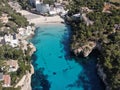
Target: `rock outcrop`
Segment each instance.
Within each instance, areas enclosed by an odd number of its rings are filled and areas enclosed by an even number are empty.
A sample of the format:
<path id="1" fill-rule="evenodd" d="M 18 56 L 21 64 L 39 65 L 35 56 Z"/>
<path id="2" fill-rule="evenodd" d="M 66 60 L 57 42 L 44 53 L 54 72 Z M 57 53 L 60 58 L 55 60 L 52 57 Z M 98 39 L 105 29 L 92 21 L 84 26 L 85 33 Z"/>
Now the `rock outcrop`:
<path id="1" fill-rule="evenodd" d="M 36 50 L 35 46 L 31 43 L 30 42 L 29 46 L 31 49 L 30 53 L 29 54 L 31 57 L 32 55 Z"/>
<path id="2" fill-rule="evenodd" d="M 34 72 L 34 69 L 32 65 L 31 66 L 31 72 L 27 72 L 26 75 L 24 75 L 20 81 L 16 84 L 15 88 L 19 87 L 20 85 L 21 89 L 22 90 L 32 90 L 31 85 L 31 77 Z"/>
<path id="3" fill-rule="evenodd" d="M 97 43 L 92 41 L 89 41 L 88 44 L 81 46 L 83 47 L 78 47 L 77 49 L 73 49 L 75 50 L 73 51 L 76 56 L 80 54 L 81 52 L 85 58 L 86 57 L 92 52 L 93 48 L 94 49 L 97 47 Z"/>
<path id="4" fill-rule="evenodd" d="M 34 34 L 35 28 L 34 26 L 28 26 L 25 28 L 20 27 L 22 28 L 18 28 L 18 33 L 19 31 L 18 36 L 19 34 L 19 39 L 26 39 L 33 36 L 35 33 Z"/>

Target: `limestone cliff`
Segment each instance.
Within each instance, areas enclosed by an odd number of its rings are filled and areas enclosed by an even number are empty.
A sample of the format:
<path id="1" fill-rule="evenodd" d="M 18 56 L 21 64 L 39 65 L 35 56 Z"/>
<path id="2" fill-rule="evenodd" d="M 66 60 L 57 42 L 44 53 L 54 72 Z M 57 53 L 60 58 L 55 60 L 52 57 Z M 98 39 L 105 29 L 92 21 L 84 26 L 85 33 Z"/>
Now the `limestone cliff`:
<path id="1" fill-rule="evenodd" d="M 76 56 L 80 54 L 81 52 L 85 58 L 86 57 L 92 52 L 93 48 L 94 50 L 97 46 L 97 43 L 92 41 L 89 41 L 89 42 L 81 47 L 79 47 L 73 50 L 73 51 Z"/>

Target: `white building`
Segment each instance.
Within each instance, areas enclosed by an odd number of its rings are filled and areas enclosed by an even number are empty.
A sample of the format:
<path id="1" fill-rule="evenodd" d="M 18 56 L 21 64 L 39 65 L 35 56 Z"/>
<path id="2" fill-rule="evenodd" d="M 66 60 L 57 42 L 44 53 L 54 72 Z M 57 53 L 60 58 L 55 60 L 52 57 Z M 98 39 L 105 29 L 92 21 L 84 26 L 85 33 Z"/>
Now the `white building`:
<path id="1" fill-rule="evenodd" d="M 28 26 L 25 28 L 19 28 L 18 31 L 20 36 L 25 37 L 29 36 L 34 34 L 34 30 L 33 32 L 34 28 L 35 27 Z"/>
<path id="2" fill-rule="evenodd" d="M 54 7 L 50 7 L 49 14 L 52 15 L 56 15 L 57 13 L 55 8 Z"/>
<path id="3" fill-rule="evenodd" d="M 18 46 L 18 42 L 20 42 L 16 39 L 17 40 L 11 40 L 10 44 L 8 45 L 11 45 L 13 47 L 17 47 Z"/>
<path id="4" fill-rule="evenodd" d="M 39 1 L 41 0 L 36 0 L 35 2 L 35 6 L 37 11 L 41 11 L 41 6 L 42 2 Z"/>
<path id="5" fill-rule="evenodd" d="M 55 4 L 50 6 L 49 4 L 45 4 L 44 5 L 43 0 L 30 0 L 30 3 L 34 4 L 35 7 L 37 12 L 40 14 L 43 14 L 44 15 L 49 13 L 51 15 L 61 14 L 65 14 L 66 12 L 64 9 L 62 4 L 60 3 L 62 2 L 64 1 L 62 0 L 56 0 L 58 1 L 55 0 L 56 2 L 54 3 Z M 58 2 L 59 2 L 58 4 L 57 2 Z M 65 0 L 65 1 L 66 1 L 67 0 Z"/>
<path id="6" fill-rule="evenodd" d="M 63 6 L 58 4 L 58 5 L 55 6 L 57 14 L 64 13 L 65 11 L 63 7 Z"/>
<path id="7" fill-rule="evenodd" d="M 42 4 L 43 0 L 29 0 L 29 1 L 31 5 L 36 7 L 36 3 L 41 2 Z"/>
<path id="8" fill-rule="evenodd" d="M 50 7 L 49 14 L 52 15 L 61 14 L 65 14 L 66 11 L 64 10 L 63 6 L 59 3 L 55 3 L 55 7 Z"/>
<path id="9" fill-rule="evenodd" d="M 23 28 L 19 28 L 18 31 L 21 36 L 25 36 L 26 34 L 25 29 Z"/>
<path id="10" fill-rule="evenodd" d="M 13 35 L 9 34 L 10 35 L 5 35 L 4 38 L 5 44 L 8 44 L 13 47 L 17 47 L 19 44 L 19 40 L 14 38 Z"/>
<path id="11" fill-rule="evenodd" d="M 49 11 L 49 14 L 52 15 L 56 15 L 58 13 L 55 11 Z"/>
<path id="12" fill-rule="evenodd" d="M 44 14 L 49 12 L 50 6 L 49 8 L 49 4 L 44 4 L 40 2 L 37 2 L 36 5 L 36 9 L 40 14 Z"/>
<path id="13" fill-rule="evenodd" d="M 10 33 L 9 35 L 5 35 L 4 38 L 6 43 L 8 42 L 12 42 L 10 41 L 14 38 L 13 37 Z"/>

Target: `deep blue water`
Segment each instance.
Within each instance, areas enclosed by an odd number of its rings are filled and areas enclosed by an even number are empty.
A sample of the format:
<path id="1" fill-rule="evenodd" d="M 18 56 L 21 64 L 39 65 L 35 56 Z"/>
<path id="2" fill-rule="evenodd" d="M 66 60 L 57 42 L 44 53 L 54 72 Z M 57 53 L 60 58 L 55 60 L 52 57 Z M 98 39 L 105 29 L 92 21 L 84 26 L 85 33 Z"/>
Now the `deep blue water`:
<path id="1" fill-rule="evenodd" d="M 32 81 L 31 86 L 32 84 L 32 90 L 104 90 L 103 87 L 103 86 L 98 76 L 97 77 L 96 66 L 96 57 L 89 57 L 86 59 L 81 58 L 78 60 L 76 60 L 72 58 L 70 58 L 69 53 L 69 46 L 70 30 L 69 26 L 68 26 L 61 24 L 52 24 L 50 25 L 43 25 L 38 28 L 35 35 L 31 41 L 35 46 L 37 50 L 33 55 L 33 63 L 32 61 L 35 71 L 35 72 L 32 76 Z"/>

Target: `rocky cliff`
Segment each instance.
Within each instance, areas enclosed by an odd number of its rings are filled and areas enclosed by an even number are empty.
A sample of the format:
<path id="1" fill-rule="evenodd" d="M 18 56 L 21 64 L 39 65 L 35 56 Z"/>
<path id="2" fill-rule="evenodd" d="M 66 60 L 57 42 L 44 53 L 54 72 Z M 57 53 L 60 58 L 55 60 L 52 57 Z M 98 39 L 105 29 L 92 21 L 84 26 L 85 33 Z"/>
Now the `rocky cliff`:
<path id="1" fill-rule="evenodd" d="M 92 52 L 92 50 L 99 46 L 97 44 L 97 43 L 93 41 L 89 41 L 88 43 L 84 45 L 73 50 L 73 51 L 76 56 L 80 54 L 81 52 L 85 58 L 86 57 Z"/>

